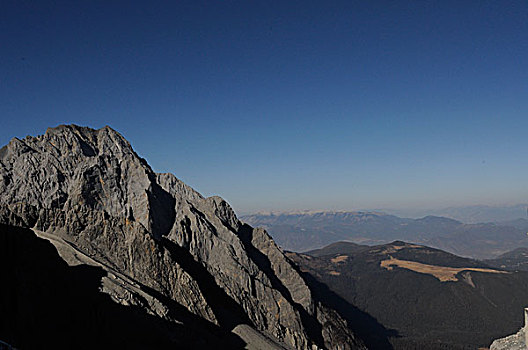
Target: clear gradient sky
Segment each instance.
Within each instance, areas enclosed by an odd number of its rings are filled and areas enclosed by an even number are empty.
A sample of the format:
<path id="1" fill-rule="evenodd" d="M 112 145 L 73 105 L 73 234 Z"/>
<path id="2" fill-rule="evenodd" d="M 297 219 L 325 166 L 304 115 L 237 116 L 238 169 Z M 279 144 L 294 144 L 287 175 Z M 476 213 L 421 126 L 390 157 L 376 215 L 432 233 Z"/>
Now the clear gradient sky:
<path id="1" fill-rule="evenodd" d="M 261 210 L 433 207 L 473 204 L 499 204 L 527 202 L 528 190 L 528 1 L 520 1 L 205 1 L 54 1 L 0 0 L 0 144 L 5 144 L 13 137 L 42 134 L 48 127 L 69 122 L 98 128 L 108 124 L 122 133 L 157 172 L 171 172 L 206 195 L 219 194 L 228 200 L 239 213 Z"/>

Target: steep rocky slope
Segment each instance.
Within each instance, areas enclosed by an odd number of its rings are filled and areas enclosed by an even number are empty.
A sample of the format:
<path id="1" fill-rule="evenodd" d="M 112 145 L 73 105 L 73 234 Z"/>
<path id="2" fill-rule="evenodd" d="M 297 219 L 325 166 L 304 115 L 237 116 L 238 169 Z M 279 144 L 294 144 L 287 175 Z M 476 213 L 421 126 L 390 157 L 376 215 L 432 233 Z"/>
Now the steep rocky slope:
<path id="1" fill-rule="evenodd" d="M 222 344 L 227 348 L 240 348 L 246 346 L 244 342 L 234 334 L 195 315 L 183 308 L 164 300 L 172 311 L 161 318 L 146 310 L 145 305 L 124 305 L 117 303 L 118 293 L 109 294 L 99 292 L 101 288 L 123 285 L 122 291 L 129 290 L 140 300 L 153 304 L 160 296 L 148 290 L 135 292 L 133 287 L 116 276 L 112 277 L 103 267 L 89 262 L 70 267 L 58 254 L 51 242 L 38 238 L 30 229 L 0 225 L 0 274 L 2 281 L 0 296 L 0 340 L 15 345 L 19 349 L 152 349 L 209 348 Z M 177 323 L 172 316 L 177 316 Z"/>
<path id="2" fill-rule="evenodd" d="M 167 322 L 186 325 L 184 315 L 190 315 L 222 330 L 234 331 L 248 346 L 270 338 L 269 345 L 302 349 L 313 347 L 336 349 L 363 348 L 362 342 L 349 330 L 341 317 L 312 296 L 312 291 L 293 265 L 264 230 L 253 228 L 240 222 L 228 204 L 219 197 L 205 198 L 171 174 L 156 174 L 119 133 L 108 127 L 97 130 L 71 125 L 48 129 L 44 135 L 12 140 L 0 150 L 0 222 L 7 225 L 28 228 L 54 244 L 60 255 L 70 265 L 93 265 L 105 272 L 100 288 L 122 305 L 140 308 L 146 313 Z"/>

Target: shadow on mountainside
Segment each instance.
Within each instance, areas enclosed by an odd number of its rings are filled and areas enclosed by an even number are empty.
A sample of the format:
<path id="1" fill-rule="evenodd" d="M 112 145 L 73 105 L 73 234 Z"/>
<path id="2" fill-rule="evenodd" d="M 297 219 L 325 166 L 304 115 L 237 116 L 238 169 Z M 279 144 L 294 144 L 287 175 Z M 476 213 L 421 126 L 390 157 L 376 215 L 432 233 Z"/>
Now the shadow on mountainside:
<path id="1" fill-rule="evenodd" d="M 393 349 L 388 337 L 399 337 L 398 332 L 394 330 L 387 329 L 373 317 L 367 313 L 354 306 L 331 290 L 326 284 L 320 282 L 310 274 L 302 271 L 294 264 L 309 286 L 317 300 L 319 300 L 329 307 L 337 311 L 340 315 L 346 319 L 350 329 L 362 339 L 365 344 L 369 349 L 389 350 Z"/>
<path id="2" fill-rule="evenodd" d="M 230 297 L 226 293 L 216 282 L 214 278 L 203 265 L 197 262 L 189 252 L 185 249 L 165 238 L 162 238 L 162 244 L 170 253 L 174 260 L 178 262 L 183 269 L 197 282 L 204 297 L 211 308 L 218 321 L 223 328 L 231 330 L 240 324 L 252 324 L 245 313 L 241 306 Z M 155 291 L 149 290 L 162 300 L 164 297 Z"/>
<path id="3" fill-rule="evenodd" d="M 60 257 L 52 244 L 45 240 L 38 238 L 31 230 L 0 224 L 0 277 L 2 282 L 0 288 L 0 339 L 20 349 L 87 349 L 106 348 L 129 349 L 228 348 L 242 348 L 245 344 L 241 339 L 230 333 L 230 329 L 221 328 L 194 315 L 175 302 L 169 303 L 170 315 L 183 323 L 177 324 L 146 313 L 144 309 L 134 306 L 124 306 L 116 303 L 106 294 L 100 293 L 101 278 L 106 275 L 105 271 L 98 267 L 83 265 L 70 267 Z"/>
<path id="4" fill-rule="evenodd" d="M 308 335 L 308 337 L 318 344 L 323 345 L 324 341 L 322 337 L 322 325 L 300 305 L 294 301 L 288 289 L 276 275 L 273 269 L 270 261 L 268 257 L 253 246 L 252 241 L 253 228 L 248 225 L 242 225 L 239 230 L 238 234 L 250 259 L 263 271 L 270 281 L 274 289 L 280 292 L 287 301 L 292 304 L 299 313 L 303 324 Z"/>

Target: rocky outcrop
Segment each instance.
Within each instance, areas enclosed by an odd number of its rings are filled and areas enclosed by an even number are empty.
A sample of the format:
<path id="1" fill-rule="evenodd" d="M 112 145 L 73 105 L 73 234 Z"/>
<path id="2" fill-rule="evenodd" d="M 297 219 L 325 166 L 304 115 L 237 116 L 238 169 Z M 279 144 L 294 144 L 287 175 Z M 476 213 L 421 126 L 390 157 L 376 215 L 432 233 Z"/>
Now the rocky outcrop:
<path id="1" fill-rule="evenodd" d="M 495 340 L 490 346 L 490 350 L 526 350 L 527 346 L 525 340 L 525 328 L 522 328 L 519 332 L 513 335 L 503 338 Z"/>
<path id="2" fill-rule="evenodd" d="M 490 347 L 490 350 L 526 350 L 528 347 L 528 308 L 524 309 L 525 322 L 525 326 L 519 330 L 519 332 L 504 338 L 498 339 L 493 342 Z"/>
<path id="3" fill-rule="evenodd" d="M 147 311 L 160 317 L 177 319 L 168 300 L 182 306 L 191 313 L 225 329 L 243 329 L 240 336 L 252 333 L 247 329 L 255 329 L 286 347 L 302 349 L 313 347 L 336 349 L 363 348 L 362 343 L 347 329 L 345 321 L 337 314 L 313 298 L 311 291 L 295 267 L 264 230 L 253 228 L 240 222 L 229 205 L 219 197 L 205 198 L 171 174 L 156 174 L 120 134 L 108 127 L 97 130 L 71 125 L 48 129 L 44 135 L 12 140 L 0 150 L 0 223 L 31 228 L 66 250 L 63 256 L 85 255 L 87 259 L 103 266 L 128 287 L 120 289 L 108 282 L 103 289 L 122 304 L 140 305 L 139 300 L 150 300 L 140 293 L 157 294 L 155 301 L 143 305 Z"/>

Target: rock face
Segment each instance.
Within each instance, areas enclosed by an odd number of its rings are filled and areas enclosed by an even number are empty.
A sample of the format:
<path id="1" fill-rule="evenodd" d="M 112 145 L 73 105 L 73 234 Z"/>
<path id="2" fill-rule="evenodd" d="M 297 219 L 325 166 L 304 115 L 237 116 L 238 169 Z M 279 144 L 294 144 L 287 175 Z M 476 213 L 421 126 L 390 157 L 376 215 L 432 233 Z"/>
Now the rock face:
<path id="1" fill-rule="evenodd" d="M 527 346 L 525 340 L 525 328 L 522 328 L 519 332 L 513 335 L 503 338 L 495 340 L 490 346 L 490 350 L 526 350 Z"/>
<path id="2" fill-rule="evenodd" d="M 519 332 L 504 338 L 495 340 L 490 346 L 490 350 L 526 350 L 528 346 L 528 308 L 524 309 L 525 322 L 525 326 L 519 330 Z"/>
<path id="3" fill-rule="evenodd" d="M 103 268 L 108 275 L 101 288 L 120 304 L 139 306 L 148 313 L 169 321 L 182 322 L 172 306 L 174 302 L 196 316 L 224 329 L 233 330 L 249 344 L 252 340 L 243 338 L 252 331 L 280 346 L 301 349 L 314 347 L 334 349 L 364 348 L 363 344 L 347 328 L 344 320 L 313 297 L 310 289 L 295 267 L 264 230 L 253 228 L 239 221 L 230 206 L 219 197 L 205 198 L 171 174 L 156 174 L 119 133 L 108 127 L 97 130 L 71 125 L 48 129 L 44 135 L 12 140 L 0 150 L 0 224 L 30 228 L 53 243 L 63 258 L 71 265 L 94 264 Z"/>

